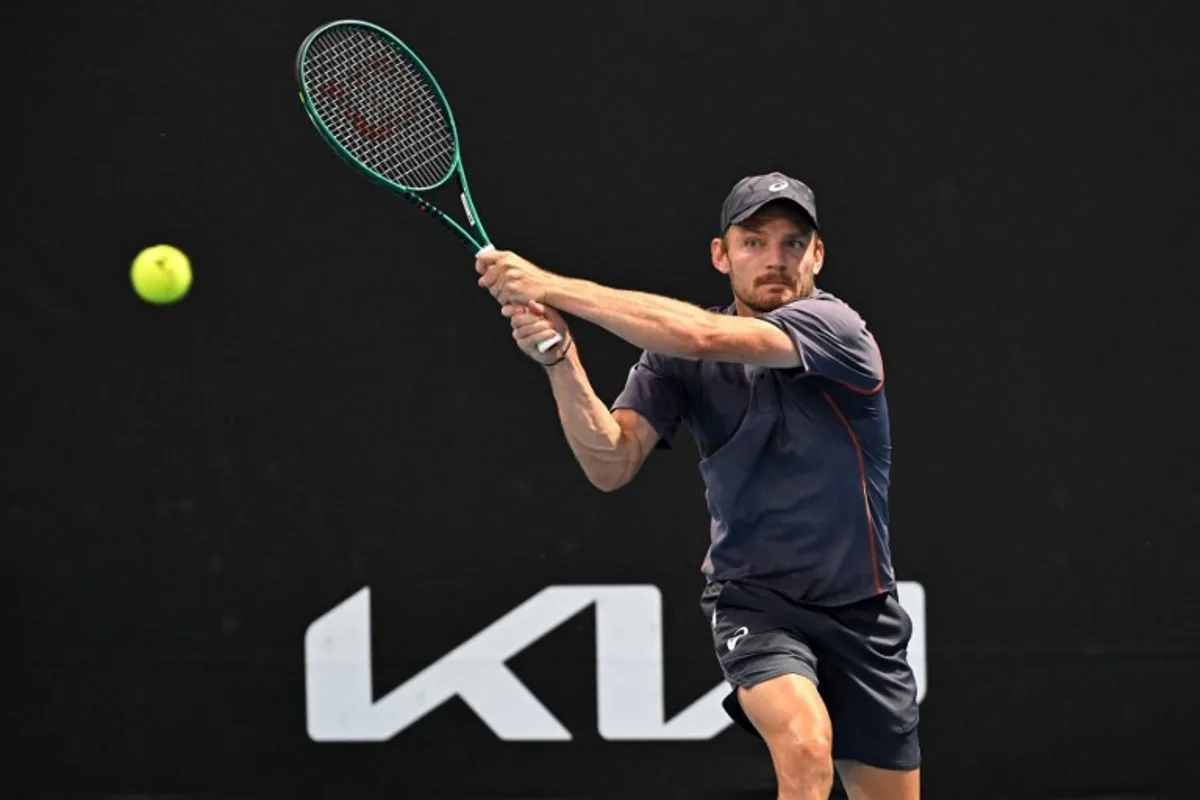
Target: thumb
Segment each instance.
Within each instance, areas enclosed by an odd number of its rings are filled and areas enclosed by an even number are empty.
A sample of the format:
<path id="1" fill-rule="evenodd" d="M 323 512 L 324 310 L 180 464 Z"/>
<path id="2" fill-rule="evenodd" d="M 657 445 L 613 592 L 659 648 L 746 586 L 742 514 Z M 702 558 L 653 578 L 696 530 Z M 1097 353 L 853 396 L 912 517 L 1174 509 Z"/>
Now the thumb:
<path id="1" fill-rule="evenodd" d="M 550 322 L 553 326 L 565 328 L 566 324 L 561 315 L 553 308 L 549 307 L 538 301 L 530 300 L 527 305 L 527 309 Z"/>

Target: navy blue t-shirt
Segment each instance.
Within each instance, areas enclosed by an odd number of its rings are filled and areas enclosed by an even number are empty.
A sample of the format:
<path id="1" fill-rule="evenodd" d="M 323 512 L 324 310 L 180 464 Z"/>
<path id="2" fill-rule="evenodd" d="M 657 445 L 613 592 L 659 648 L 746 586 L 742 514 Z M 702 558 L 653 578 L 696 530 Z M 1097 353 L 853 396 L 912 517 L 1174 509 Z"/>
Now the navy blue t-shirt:
<path id="1" fill-rule="evenodd" d="M 895 586 L 888 535 L 888 496 L 891 443 L 880 350 L 861 317 L 846 303 L 818 289 L 814 294 L 758 316 L 789 334 L 804 366 L 784 369 L 670 357 L 645 351 L 630 371 L 625 387 L 611 408 L 630 408 L 645 418 L 660 435 L 659 447 L 669 447 L 681 420 L 686 420 L 697 444 L 711 522 L 711 544 L 702 569 L 710 580 L 740 579 L 769 586 L 798 601 L 820 605 L 841 605 L 891 590 Z"/>

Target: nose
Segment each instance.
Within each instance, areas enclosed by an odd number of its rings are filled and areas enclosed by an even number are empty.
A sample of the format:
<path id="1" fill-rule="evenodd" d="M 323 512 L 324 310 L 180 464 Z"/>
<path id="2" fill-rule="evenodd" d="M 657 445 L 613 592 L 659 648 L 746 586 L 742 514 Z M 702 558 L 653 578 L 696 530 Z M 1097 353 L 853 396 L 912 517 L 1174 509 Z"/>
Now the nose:
<path id="1" fill-rule="evenodd" d="M 769 254 L 770 268 L 780 270 L 786 269 L 787 261 L 786 257 L 785 246 L 781 243 L 777 243 L 771 246 Z"/>

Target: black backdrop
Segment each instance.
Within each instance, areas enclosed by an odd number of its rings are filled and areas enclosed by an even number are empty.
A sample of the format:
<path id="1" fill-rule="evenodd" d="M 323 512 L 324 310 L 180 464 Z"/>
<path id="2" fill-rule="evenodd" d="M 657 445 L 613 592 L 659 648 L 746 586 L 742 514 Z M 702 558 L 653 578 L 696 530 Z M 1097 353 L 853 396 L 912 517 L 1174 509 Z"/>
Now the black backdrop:
<path id="1" fill-rule="evenodd" d="M 2 524 L 4 781 L 9 791 L 344 797 L 770 797 L 770 771 L 759 745 L 732 728 L 704 742 L 608 742 L 596 732 L 593 617 L 582 613 L 510 662 L 515 672 L 575 735 L 571 743 L 503 743 L 457 699 L 383 743 L 316 743 L 305 732 L 304 632 L 312 621 L 365 586 L 371 587 L 376 693 L 388 691 L 547 585 L 637 583 L 661 588 L 668 716 L 720 679 L 696 603 L 708 527 L 691 443 L 652 458 L 635 484 L 611 496 L 590 489 L 562 441 L 544 377 L 517 353 L 490 298 L 475 286 L 469 253 L 412 209 L 354 175 L 317 139 L 296 99 L 291 60 L 307 30 L 335 17 L 362 17 L 396 30 L 430 63 L 454 105 L 475 198 L 496 243 L 566 273 L 713 305 L 728 292 L 706 256 L 723 193 L 742 175 L 779 168 L 816 188 L 829 255 L 822 282 L 866 316 L 884 348 L 894 425 L 893 544 L 899 576 L 926 589 L 929 680 L 923 711 L 926 796 L 954 798 L 1179 794 L 1200 782 L 1200 662 L 1197 431 L 1194 415 L 1197 170 L 1197 13 L 1191 3 L 989 4 L 932 11 L 895 4 L 723 3 L 442 3 L 320 2 L 37 4 L 25 0 L 3 26 L 4 203 Z M 197 273 L 192 294 L 174 308 L 148 307 L 130 292 L 127 265 L 137 249 L 163 240 L 187 250 Z M 600 395 L 614 396 L 637 351 L 597 329 L 575 323 L 580 350 Z"/>

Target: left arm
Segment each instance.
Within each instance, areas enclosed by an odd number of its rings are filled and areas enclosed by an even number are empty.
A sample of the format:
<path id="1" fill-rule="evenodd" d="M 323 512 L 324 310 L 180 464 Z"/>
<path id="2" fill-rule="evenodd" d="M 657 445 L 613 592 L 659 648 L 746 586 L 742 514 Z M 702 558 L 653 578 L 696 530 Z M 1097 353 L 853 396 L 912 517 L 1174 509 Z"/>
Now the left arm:
<path id="1" fill-rule="evenodd" d="M 653 294 L 615 289 L 587 281 L 556 276 L 546 290 L 547 304 L 604 328 L 640 348 L 665 355 L 685 358 L 744 363 L 777 368 L 800 366 L 800 358 L 790 338 L 777 327 L 757 319 L 714 313 L 685 302 Z"/>
<path id="2" fill-rule="evenodd" d="M 780 368 L 800 367 L 801 359 L 791 339 L 776 326 L 761 320 L 714 313 L 685 302 L 647 293 L 615 289 L 592 282 L 552 274 L 509 252 L 493 251 L 477 258 L 477 270 L 482 276 L 478 282 L 502 303 L 523 304 L 533 300 L 592 322 L 644 350 L 681 358 L 733 362 Z"/>

